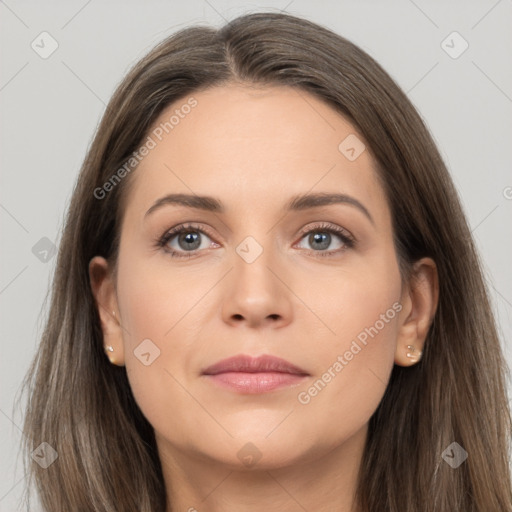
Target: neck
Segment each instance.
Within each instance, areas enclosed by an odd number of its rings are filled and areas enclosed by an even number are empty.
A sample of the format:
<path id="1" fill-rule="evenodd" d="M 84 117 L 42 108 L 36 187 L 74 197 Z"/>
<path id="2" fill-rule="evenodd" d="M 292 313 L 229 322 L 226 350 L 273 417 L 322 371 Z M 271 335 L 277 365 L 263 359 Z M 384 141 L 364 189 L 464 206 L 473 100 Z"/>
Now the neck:
<path id="1" fill-rule="evenodd" d="M 359 469 L 367 433 L 367 424 L 362 429 L 336 447 L 319 447 L 284 465 L 264 466 L 260 463 L 251 469 L 240 466 L 228 465 L 212 459 L 180 450 L 157 436 L 157 440 L 168 497 L 167 512 L 233 512 L 241 510 L 245 512 L 302 512 L 310 510 L 317 512 L 358 512 L 353 501 Z"/>

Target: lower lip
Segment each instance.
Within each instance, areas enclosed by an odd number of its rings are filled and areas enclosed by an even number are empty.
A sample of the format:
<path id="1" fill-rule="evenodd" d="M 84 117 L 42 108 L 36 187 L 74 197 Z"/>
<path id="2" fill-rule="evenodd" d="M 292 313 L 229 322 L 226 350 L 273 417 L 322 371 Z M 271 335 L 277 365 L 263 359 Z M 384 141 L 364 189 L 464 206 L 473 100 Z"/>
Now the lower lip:
<path id="1" fill-rule="evenodd" d="M 300 384 L 304 380 L 306 376 L 302 375 L 276 372 L 260 373 L 228 372 L 214 375 L 205 375 L 218 385 L 238 392 L 254 394 L 263 393 L 286 387 Z"/>

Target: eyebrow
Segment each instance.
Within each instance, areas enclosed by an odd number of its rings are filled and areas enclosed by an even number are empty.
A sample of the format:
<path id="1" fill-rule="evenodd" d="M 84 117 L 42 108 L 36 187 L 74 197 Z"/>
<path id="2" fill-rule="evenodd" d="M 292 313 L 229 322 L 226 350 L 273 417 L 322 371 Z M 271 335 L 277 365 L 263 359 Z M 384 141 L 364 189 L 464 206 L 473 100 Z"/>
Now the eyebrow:
<path id="1" fill-rule="evenodd" d="M 365 206 L 359 201 L 353 197 L 345 194 L 333 193 L 311 193 L 309 194 L 303 194 L 292 197 L 284 207 L 285 211 L 300 211 L 335 204 L 344 204 L 352 206 L 358 209 L 374 224 L 374 220 Z M 224 213 L 225 209 L 222 203 L 219 199 L 209 196 L 202 196 L 186 194 L 169 194 L 160 198 L 149 208 L 145 214 L 145 218 L 158 209 L 166 205 L 175 205 L 217 213 Z"/>

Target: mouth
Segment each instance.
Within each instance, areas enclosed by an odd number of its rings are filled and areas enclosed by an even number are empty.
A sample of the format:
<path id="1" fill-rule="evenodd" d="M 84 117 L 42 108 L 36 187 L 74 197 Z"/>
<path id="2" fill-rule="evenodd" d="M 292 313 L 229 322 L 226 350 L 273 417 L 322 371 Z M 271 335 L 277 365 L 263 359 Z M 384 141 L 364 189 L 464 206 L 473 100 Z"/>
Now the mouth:
<path id="1" fill-rule="evenodd" d="M 202 375 L 216 385 L 236 392 L 248 394 L 257 394 L 271 391 L 300 384 L 309 374 L 304 370 L 283 359 L 268 355 L 263 355 L 255 358 L 247 355 L 238 355 L 218 362 L 202 371 Z"/>

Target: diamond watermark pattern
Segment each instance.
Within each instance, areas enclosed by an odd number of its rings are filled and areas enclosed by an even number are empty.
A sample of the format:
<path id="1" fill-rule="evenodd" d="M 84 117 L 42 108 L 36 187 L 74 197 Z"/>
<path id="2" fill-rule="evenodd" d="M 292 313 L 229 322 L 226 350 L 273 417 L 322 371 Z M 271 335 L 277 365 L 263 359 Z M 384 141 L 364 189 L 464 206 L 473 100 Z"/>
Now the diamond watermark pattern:
<path id="1" fill-rule="evenodd" d="M 146 366 L 151 365 L 160 355 L 160 350 L 156 344 L 152 340 L 148 339 L 144 339 L 134 350 L 134 355 Z"/>
<path id="2" fill-rule="evenodd" d="M 247 467 L 251 467 L 255 465 L 261 458 L 262 454 L 258 448 L 252 443 L 248 442 L 236 453 L 240 461 Z"/>
<path id="3" fill-rule="evenodd" d="M 42 237 L 32 248 L 32 252 L 41 262 L 46 263 L 52 259 L 54 255 L 55 255 L 57 251 L 56 247 L 51 240 L 46 237 Z"/>
<path id="4" fill-rule="evenodd" d="M 56 51 L 59 46 L 58 42 L 47 32 L 43 31 L 33 40 L 31 44 L 31 48 L 43 59 L 47 59 Z"/>
<path id="5" fill-rule="evenodd" d="M 236 251 L 242 259 L 248 263 L 254 262 L 263 252 L 263 248 L 252 236 L 248 236 L 237 246 Z"/>
<path id="6" fill-rule="evenodd" d="M 52 446 L 46 442 L 42 442 L 31 454 L 32 459 L 44 469 L 46 469 L 58 458 L 58 454 L 56 450 Z"/>
<path id="7" fill-rule="evenodd" d="M 350 161 L 354 161 L 365 151 L 366 147 L 364 143 L 354 134 L 350 134 L 339 144 L 338 148 L 341 153 Z"/>
<path id="8" fill-rule="evenodd" d="M 456 442 L 452 442 L 442 453 L 442 458 L 454 469 L 458 467 L 467 459 L 468 455 L 464 448 Z"/>
<path id="9" fill-rule="evenodd" d="M 461 34 L 456 31 L 452 31 L 441 43 L 441 48 L 453 59 L 457 59 L 466 51 L 469 46 L 468 42 L 463 38 Z"/>

